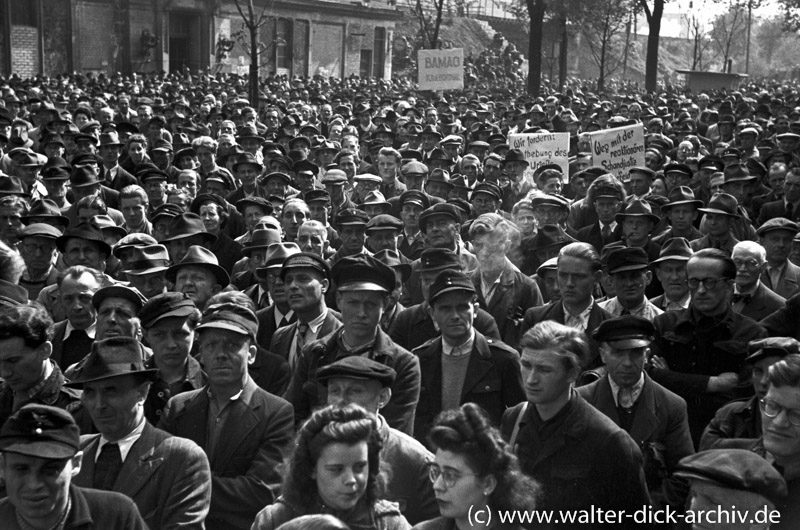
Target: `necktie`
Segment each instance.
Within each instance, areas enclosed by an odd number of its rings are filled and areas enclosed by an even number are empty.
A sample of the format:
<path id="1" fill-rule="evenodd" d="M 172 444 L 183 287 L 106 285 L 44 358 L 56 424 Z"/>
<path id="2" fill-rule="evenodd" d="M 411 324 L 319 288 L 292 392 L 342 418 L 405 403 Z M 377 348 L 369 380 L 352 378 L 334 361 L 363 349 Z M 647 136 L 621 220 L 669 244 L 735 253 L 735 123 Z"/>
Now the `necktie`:
<path id="1" fill-rule="evenodd" d="M 94 477 L 94 488 L 104 490 L 112 490 L 118 475 L 123 464 L 118 443 L 107 443 L 102 448 L 95 466 Z"/>
<path id="2" fill-rule="evenodd" d="M 604 244 L 608 241 L 611 235 L 611 230 L 610 225 L 607 224 L 602 227 L 601 234 L 602 240 Z"/>
<path id="3" fill-rule="evenodd" d="M 793 205 L 792 203 L 788 203 L 786 207 L 786 218 L 792 220 L 793 212 Z"/>
<path id="4" fill-rule="evenodd" d="M 752 299 L 752 295 L 750 294 L 745 294 L 735 293 L 732 297 L 732 301 L 734 304 L 739 302 L 742 301 L 745 305 L 749 303 Z"/>
<path id="5" fill-rule="evenodd" d="M 629 408 L 633 406 L 633 393 L 631 388 L 620 388 L 618 396 L 619 405 L 624 408 Z"/>
<path id="6" fill-rule="evenodd" d="M 290 323 L 288 318 L 284 315 L 281 320 L 278 327 L 282 327 L 286 326 Z"/>
<path id="7" fill-rule="evenodd" d="M 296 335 L 296 346 L 295 351 L 289 364 L 294 368 L 299 357 L 305 344 L 305 336 L 309 329 L 309 325 L 306 323 L 302 323 L 298 322 L 297 330 Z"/>
<path id="8" fill-rule="evenodd" d="M 769 277 L 771 285 L 769 287 L 774 290 L 776 289 L 780 281 L 781 271 L 780 267 L 769 267 Z"/>
<path id="9" fill-rule="evenodd" d="M 624 308 L 623 309 L 620 314 L 621 316 L 624 315 L 631 315 L 631 313 L 628 309 Z"/>

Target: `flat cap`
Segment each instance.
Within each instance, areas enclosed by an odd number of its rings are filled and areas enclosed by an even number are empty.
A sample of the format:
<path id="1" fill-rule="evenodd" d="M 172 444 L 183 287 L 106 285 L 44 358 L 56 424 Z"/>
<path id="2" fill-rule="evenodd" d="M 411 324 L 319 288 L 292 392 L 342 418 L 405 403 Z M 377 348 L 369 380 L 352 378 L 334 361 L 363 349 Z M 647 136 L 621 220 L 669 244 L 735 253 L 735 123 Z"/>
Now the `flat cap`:
<path id="1" fill-rule="evenodd" d="M 800 353 L 800 341 L 791 337 L 769 337 L 752 341 L 748 345 L 748 353 L 750 354 L 745 360 L 752 364 L 766 357 L 777 357 L 782 358 L 788 355 Z"/>
<path id="2" fill-rule="evenodd" d="M 396 377 L 396 372 L 392 367 L 358 355 L 353 355 L 341 359 L 335 362 L 318 369 L 316 375 L 318 381 L 326 385 L 330 379 L 337 378 L 345 378 L 363 380 L 376 380 L 385 388 L 389 387 L 393 384 Z"/>
<path id="3" fill-rule="evenodd" d="M 254 312 L 246 307 L 231 303 L 221 303 L 212 305 L 206 309 L 201 320 L 200 324 L 196 329 L 197 332 L 204 329 L 221 329 L 235 332 L 244 335 L 248 335 L 254 341 L 258 330 L 258 320 Z"/>
<path id="4" fill-rule="evenodd" d="M 424 164 L 415 160 L 402 166 L 401 171 L 401 175 L 423 175 L 427 176 L 429 172 L 429 168 Z"/>
<path id="5" fill-rule="evenodd" d="M 787 495 L 787 486 L 785 480 L 772 464 L 752 451 L 743 449 L 730 449 L 726 448 L 703 451 L 685 457 L 679 461 L 674 475 L 685 479 L 705 481 L 735 490 L 743 490 L 759 494 L 771 501 L 778 506 L 782 505 Z"/>
<path id="6" fill-rule="evenodd" d="M 431 248 L 423 250 L 419 259 L 419 271 L 426 272 L 448 269 L 462 270 L 462 264 L 457 254 L 449 249 L 439 248 Z"/>
<path id="7" fill-rule="evenodd" d="M 608 258 L 608 273 L 613 275 L 620 272 L 647 269 L 649 266 L 649 260 L 646 251 L 639 247 L 622 247 L 613 249 Z"/>
<path id="8" fill-rule="evenodd" d="M 757 231 L 757 235 L 762 236 L 773 231 L 777 231 L 781 230 L 789 232 L 795 235 L 798 231 L 798 224 L 786 218 L 781 217 L 777 217 L 768 220 L 761 225 Z"/>
<path id="9" fill-rule="evenodd" d="M 315 254 L 302 252 L 289 256 L 283 263 L 280 274 L 281 278 L 285 276 L 288 270 L 299 268 L 311 268 L 321 273 L 324 279 L 330 279 L 330 268 L 327 262 L 319 256 Z"/>
<path id="10" fill-rule="evenodd" d="M 372 291 L 391 292 L 395 289 L 396 278 L 394 270 L 372 256 L 365 255 L 343 257 L 334 264 L 331 271 L 332 279 L 340 292 L 353 291 Z"/>
<path id="11" fill-rule="evenodd" d="M 614 348 L 624 349 L 639 348 L 648 346 L 653 340 L 655 331 L 654 325 L 648 319 L 633 315 L 623 315 L 616 318 L 605 320 L 592 333 L 593 338 L 599 342 L 606 342 Z"/>
<path id="12" fill-rule="evenodd" d="M 455 292 L 465 292 L 473 294 L 476 292 L 473 284 L 469 277 L 459 270 L 445 269 L 438 274 L 429 289 L 428 296 L 428 303 L 433 304 L 435 300 L 446 293 Z"/>
<path id="13" fill-rule="evenodd" d="M 135 306 L 137 314 L 147 300 L 137 288 L 120 285 L 111 285 L 102 288 L 95 292 L 92 298 L 92 303 L 95 309 L 99 309 L 103 301 L 110 298 L 119 298 L 127 300 Z"/>
<path id="14" fill-rule="evenodd" d="M 174 292 L 166 292 L 149 299 L 139 311 L 138 314 L 141 324 L 144 329 L 148 329 L 159 321 L 166 318 L 185 318 L 191 315 L 198 310 L 193 300 L 184 293 Z"/>
<path id="15" fill-rule="evenodd" d="M 569 210 L 569 202 L 564 196 L 553 194 L 542 194 L 541 193 L 534 195 L 531 199 L 531 203 L 534 208 L 541 206 L 551 206 L 567 211 Z"/>
<path id="16" fill-rule="evenodd" d="M 384 230 L 392 230 L 401 231 L 404 225 L 402 221 L 391 215 L 387 214 L 379 214 L 369 220 L 366 226 L 366 230 L 367 234 Z"/>
<path id="17" fill-rule="evenodd" d="M 321 181 L 323 185 L 338 185 L 343 184 L 347 182 L 347 177 L 345 172 L 341 170 L 337 169 L 332 169 L 327 171 L 325 175 Z"/>
<path id="18" fill-rule="evenodd" d="M 436 216 L 444 216 L 449 218 L 458 223 L 462 222 L 460 210 L 457 206 L 449 203 L 438 203 L 426 209 L 419 215 L 418 224 L 422 233 L 426 232 L 427 225 L 429 220 Z"/>
<path id="19" fill-rule="evenodd" d="M 31 403 L 22 407 L 6 421 L 0 430 L 0 451 L 14 453 L 47 459 L 63 459 L 72 457 L 80 450 L 80 434 L 77 424 L 70 413 L 61 408 Z"/>

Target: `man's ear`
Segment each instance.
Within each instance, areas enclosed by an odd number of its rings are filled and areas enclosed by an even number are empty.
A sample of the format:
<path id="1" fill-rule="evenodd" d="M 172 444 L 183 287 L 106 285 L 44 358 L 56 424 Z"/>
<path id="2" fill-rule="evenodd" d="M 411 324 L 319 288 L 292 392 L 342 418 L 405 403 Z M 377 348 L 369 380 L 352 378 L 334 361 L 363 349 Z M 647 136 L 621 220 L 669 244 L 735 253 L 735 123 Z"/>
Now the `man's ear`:
<path id="1" fill-rule="evenodd" d="M 257 352 L 257 347 L 255 344 L 251 344 L 248 350 L 248 358 L 247 360 L 248 364 L 253 364 L 256 358 Z"/>
<path id="2" fill-rule="evenodd" d="M 321 281 L 322 287 L 322 293 L 327 293 L 328 289 L 329 289 L 330 283 L 328 279 L 324 279 Z"/>
<path id="3" fill-rule="evenodd" d="M 83 453 L 82 451 L 78 451 L 71 459 L 72 463 L 72 469 L 71 474 L 74 478 L 80 471 L 82 465 Z"/>
<path id="4" fill-rule="evenodd" d="M 53 348 L 52 342 L 46 341 L 36 348 L 36 354 L 43 360 L 47 359 L 51 356 Z"/>
<path id="5" fill-rule="evenodd" d="M 391 398 L 392 392 L 390 387 L 385 387 L 381 389 L 379 396 L 379 409 L 385 407 L 389 403 Z"/>

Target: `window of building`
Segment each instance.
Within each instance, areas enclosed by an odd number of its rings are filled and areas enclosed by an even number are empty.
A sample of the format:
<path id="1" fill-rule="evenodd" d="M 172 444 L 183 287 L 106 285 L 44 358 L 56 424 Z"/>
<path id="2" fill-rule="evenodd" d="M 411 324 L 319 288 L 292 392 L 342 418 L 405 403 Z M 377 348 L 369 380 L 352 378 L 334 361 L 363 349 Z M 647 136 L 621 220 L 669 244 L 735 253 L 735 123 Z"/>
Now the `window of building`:
<path id="1" fill-rule="evenodd" d="M 384 78 L 384 69 L 386 57 L 386 38 L 386 28 L 376 26 L 374 34 L 373 59 L 372 75 L 377 78 Z"/>

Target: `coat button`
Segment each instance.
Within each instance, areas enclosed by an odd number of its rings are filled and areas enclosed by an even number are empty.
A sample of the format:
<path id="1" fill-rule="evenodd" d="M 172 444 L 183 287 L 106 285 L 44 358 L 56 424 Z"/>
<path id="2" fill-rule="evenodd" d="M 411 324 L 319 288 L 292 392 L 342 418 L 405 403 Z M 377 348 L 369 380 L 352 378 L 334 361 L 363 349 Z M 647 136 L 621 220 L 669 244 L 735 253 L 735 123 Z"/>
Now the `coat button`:
<path id="1" fill-rule="evenodd" d="M 489 391 L 490 390 L 490 386 L 488 384 L 485 388 L 486 391 Z"/>

